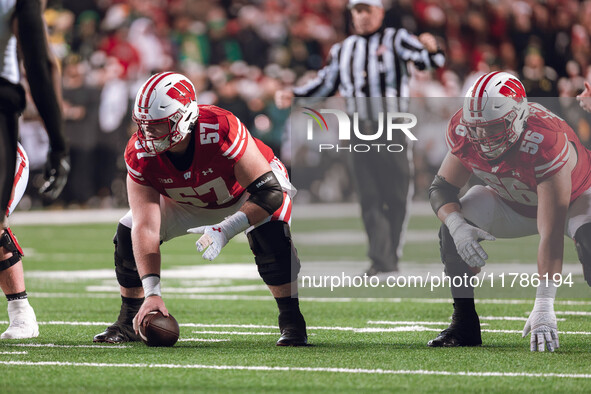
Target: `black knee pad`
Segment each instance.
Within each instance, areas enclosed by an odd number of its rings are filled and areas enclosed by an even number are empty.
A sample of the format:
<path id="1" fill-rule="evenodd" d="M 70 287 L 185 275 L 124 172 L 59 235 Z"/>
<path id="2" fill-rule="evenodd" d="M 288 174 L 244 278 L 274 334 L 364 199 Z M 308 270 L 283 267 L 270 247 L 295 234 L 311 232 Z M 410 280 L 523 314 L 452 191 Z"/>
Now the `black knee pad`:
<path id="1" fill-rule="evenodd" d="M 131 235 L 131 229 L 119 223 L 117 229 L 117 231 L 113 240 L 115 247 L 114 257 L 116 274 L 118 282 L 122 287 L 129 288 L 142 287 L 142 283 L 139 276 L 133 253 Z"/>
<path id="2" fill-rule="evenodd" d="M 300 262 L 295 248 L 291 239 L 291 235 L 289 227 L 287 223 L 282 221 L 271 221 L 256 228 L 247 234 L 251 250 L 255 256 L 255 260 L 260 276 L 267 285 L 277 286 L 289 283 L 296 280 L 300 270 Z"/>
<path id="3" fill-rule="evenodd" d="M 0 260 L 0 271 L 4 271 L 19 262 L 24 254 L 16 238 L 9 228 L 5 228 L 3 233 L 0 237 L 0 247 L 4 247 L 7 251 L 12 253 L 12 256 L 4 260 Z"/>
<path id="4" fill-rule="evenodd" d="M 590 287 L 591 285 L 591 223 L 587 223 L 578 228 L 574 236 L 575 243 L 579 259 L 583 267 L 584 278 Z"/>

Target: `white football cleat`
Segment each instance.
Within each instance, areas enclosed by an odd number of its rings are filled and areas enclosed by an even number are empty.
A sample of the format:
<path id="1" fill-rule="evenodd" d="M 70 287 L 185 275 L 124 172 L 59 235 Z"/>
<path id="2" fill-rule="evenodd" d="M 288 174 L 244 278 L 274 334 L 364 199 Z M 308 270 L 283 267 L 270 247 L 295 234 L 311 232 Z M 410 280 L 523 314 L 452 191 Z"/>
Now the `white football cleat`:
<path id="1" fill-rule="evenodd" d="M 39 335 L 39 328 L 34 310 L 29 304 L 27 299 L 17 300 L 8 302 L 8 312 L 10 324 L 6 331 L 0 335 L 0 339 L 17 339 L 34 338 Z"/>

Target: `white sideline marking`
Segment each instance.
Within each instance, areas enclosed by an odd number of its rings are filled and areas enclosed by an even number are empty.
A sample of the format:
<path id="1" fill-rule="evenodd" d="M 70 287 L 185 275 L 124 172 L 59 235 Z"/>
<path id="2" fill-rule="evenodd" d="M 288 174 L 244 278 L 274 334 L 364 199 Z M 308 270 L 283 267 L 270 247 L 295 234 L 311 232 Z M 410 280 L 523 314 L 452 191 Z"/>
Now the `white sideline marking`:
<path id="1" fill-rule="evenodd" d="M 566 378 L 591 379 L 591 374 L 540 373 L 520 372 L 491 372 L 453 371 L 415 370 L 397 370 L 346 368 L 316 367 L 289 367 L 267 366 L 219 365 L 181 364 L 151 364 L 139 363 L 135 364 L 129 363 L 84 363 L 53 361 L 41 361 L 37 362 L 27 361 L 0 361 L 0 364 L 5 365 L 34 366 L 62 366 L 85 367 L 112 368 L 153 368 L 186 369 L 222 370 L 273 371 L 288 372 L 292 371 L 303 372 L 317 372 L 361 374 L 398 375 L 428 375 L 451 376 L 494 377 L 523 377 L 534 378 L 547 377 Z"/>
<path id="2" fill-rule="evenodd" d="M 6 346 L 30 347 L 39 347 L 62 348 L 104 348 L 113 349 L 124 348 L 128 348 L 131 346 L 121 345 L 61 345 L 53 344 L 49 343 L 49 344 L 19 343 L 20 344 L 6 344 Z"/>
<path id="3" fill-rule="evenodd" d="M 182 342 L 228 342 L 231 340 L 229 339 L 214 339 L 194 338 L 184 338 L 177 341 Z"/>
<path id="4" fill-rule="evenodd" d="M 1 352 L 0 353 L 2 355 L 13 355 L 24 354 L 28 354 L 28 352 L 26 351 L 12 351 L 14 352 L 8 351 L 3 351 Z"/>
<path id="5" fill-rule="evenodd" d="M 79 209 L 32 211 L 15 211 L 10 217 L 12 225 L 48 224 L 93 223 L 111 223 L 116 224 L 120 218 L 126 214 L 129 209 Z M 293 217 L 299 219 L 338 218 L 361 218 L 360 207 L 358 203 L 339 203 L 311 204 L 299 203 L 296 198 L 293 207 Z M 410 215 L 417 216 L 433 216 L 433 212 L 428 202 L 422 201 L 413 201 L 409 209 Z"/>

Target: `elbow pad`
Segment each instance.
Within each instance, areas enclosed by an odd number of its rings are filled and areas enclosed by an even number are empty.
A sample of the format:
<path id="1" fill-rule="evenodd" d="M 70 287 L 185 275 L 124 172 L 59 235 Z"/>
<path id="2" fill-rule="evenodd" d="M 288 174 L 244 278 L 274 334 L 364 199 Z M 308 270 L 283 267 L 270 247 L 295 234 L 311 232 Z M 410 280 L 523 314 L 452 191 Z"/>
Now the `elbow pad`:
<path id="1" fill-rule="evenodd" d="M 283 202 L 283 191 L 278 180 L 272 171 L 269 171 L 258 178 L 249 185 L 246 189 L 250 194 L 248 201 L 257 205 L 266 210 L 269 214 L 273 214 L 276 210 L 280 208 Z"/>
<path id="2" fill-rule="evenodd" d="M 433 210 L 436 214 L 441 207 L 449 203 L 456 203 L 460 206 L 460 202 L 458 196 L 460 189 L 446 181 L 445 178 L 439 175 L 436 175 L 429 189 L 429 200 Z"/>

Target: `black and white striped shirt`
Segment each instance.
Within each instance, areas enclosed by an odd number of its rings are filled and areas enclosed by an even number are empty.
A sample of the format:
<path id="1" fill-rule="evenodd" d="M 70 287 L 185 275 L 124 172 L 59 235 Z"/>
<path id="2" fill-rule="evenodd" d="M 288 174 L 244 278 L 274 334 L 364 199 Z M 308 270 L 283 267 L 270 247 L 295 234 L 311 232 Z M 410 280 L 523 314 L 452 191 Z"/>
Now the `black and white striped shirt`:
<path id="1" fill-rule="evenodd" d="M 333 95 L 338 91 L 342 97 L 351 98 L 381 97 L 392 98 L 387 100 L 388 111 L 407 111 L 407 101 L 402 98 L 409 98 L 409 81 L 410 77 L 407 65 L 409 61 L 413 62 L 419 70 L 443 66 L 445 58 L 441 51 L 431 54 L 425 49 L 416 36 L 410 34 L 405 28 L 383 28 L 368 36 L 351 35 L 342 42 L 336 44 L 331 48 L 327 65 L 319 71 L 317 77 L 304 86 L 298 87 L 293 89 L 295 97 L 328 97 Z M 367 117 L 362 113 L 368 110 L 365 105 L 356 104 L 361 117 Z M 371 106 L 375 116 L 383 108 L 380 104 Z M 369 100 L 357 100 L 362 103 Z"/>

